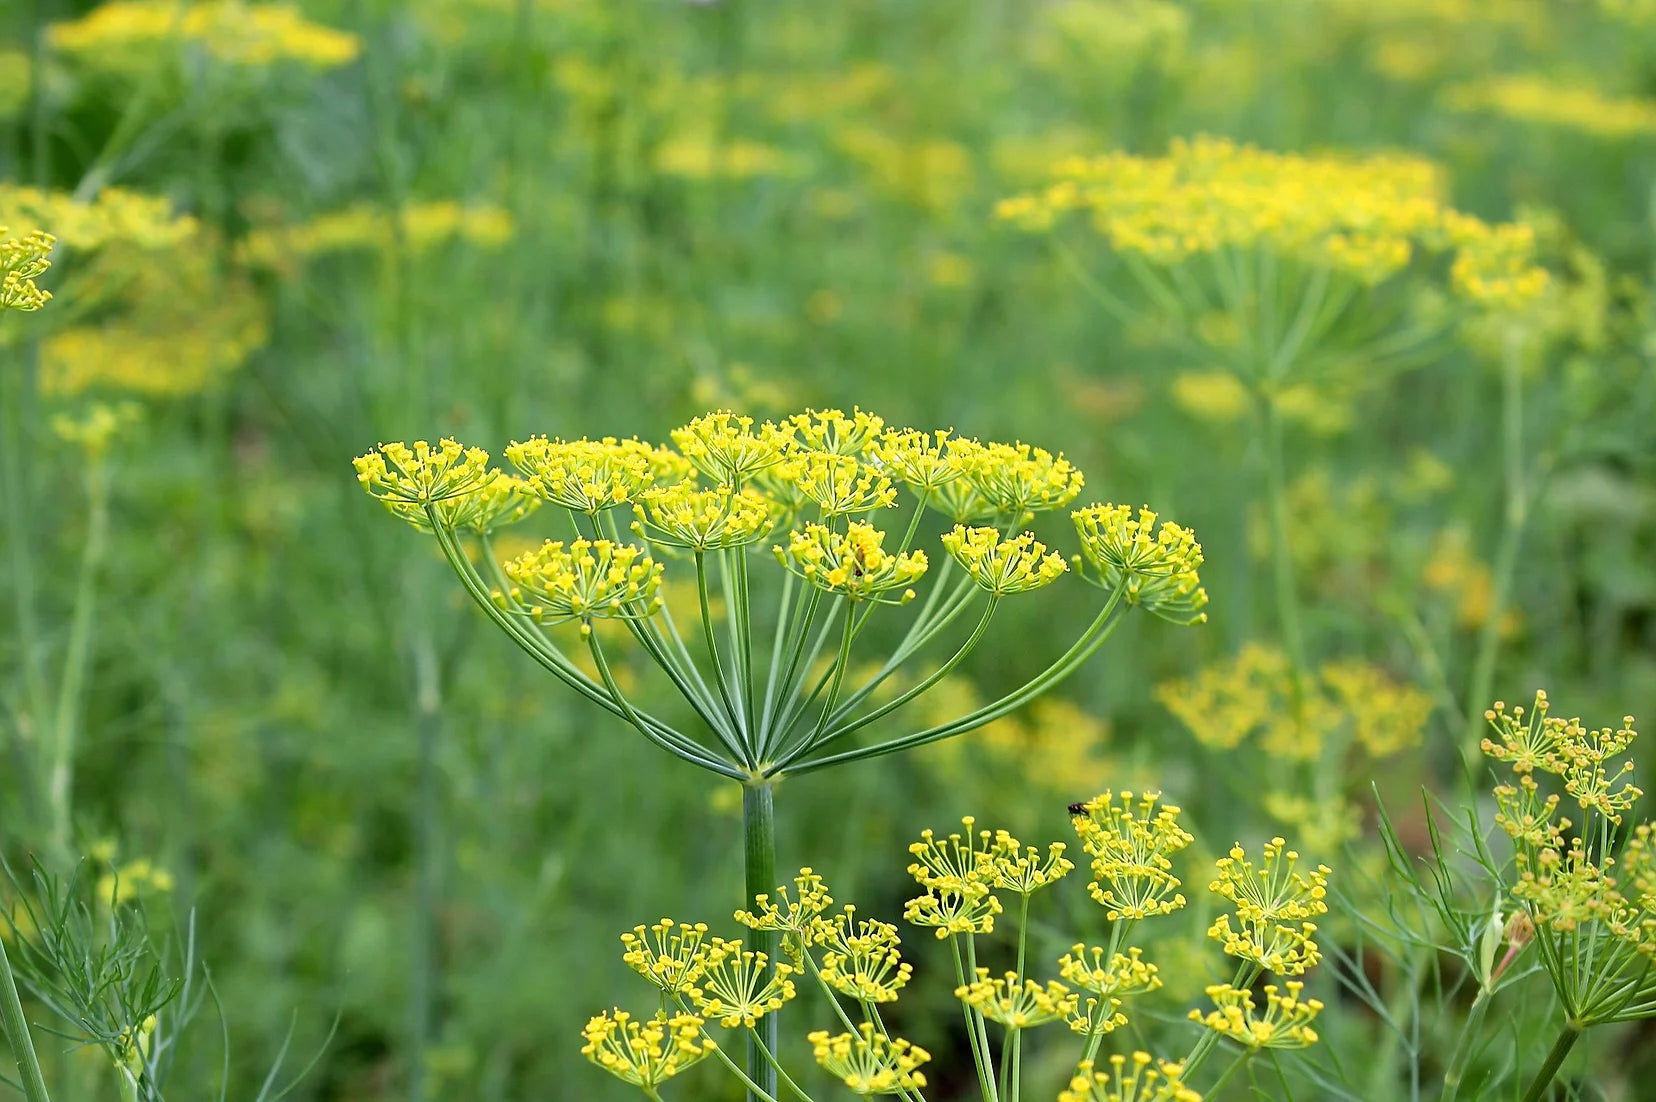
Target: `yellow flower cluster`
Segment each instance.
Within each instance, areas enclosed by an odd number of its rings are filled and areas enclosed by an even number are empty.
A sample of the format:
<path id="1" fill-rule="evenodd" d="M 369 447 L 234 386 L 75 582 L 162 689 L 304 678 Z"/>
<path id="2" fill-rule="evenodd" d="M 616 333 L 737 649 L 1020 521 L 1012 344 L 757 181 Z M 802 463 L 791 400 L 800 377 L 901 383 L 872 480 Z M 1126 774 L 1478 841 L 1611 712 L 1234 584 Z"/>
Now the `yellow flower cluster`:
<path id="1" fill-rule="evenodd" d="M 1267 1005 L 1263 1014 L 1259 1013 L 1251 990 L 1226 984 L 1210 986 L 1205 990 L 1217 1008 L 1205 1015 L 1199 1010 L 1191 1010 L 1188 1017 L 1220 1035 L 1231 1038 L 1251 1050 L 1268 1049 L 1300 1049 L 1316 1043 L 1318 1035 L 1310 1025 L 1324 1006 L 1318 999 L 1300 999 L 1303 982 L 1287 981 L 1281 991 L 1276 985 L 1268 984 L 1263 989 Z"/>
<path id="2" fill-rule="evenodd" d="M 68 193 L 0 183 L 0 223 L 51 226 L 54 238 L 67 249 L 86 252 L 121 243 L 149 252 L 185 244 L 199 232 L 201 226 L 191 217 L 174 215 L 170 201 L 164 197 L 143 195 L 117 188 L 102 188 L 93 199 L 85 200 Z"/>
<path id="3" fill-rule="evenodd" d="M 410 203 L 398 212 L 395 223 L 383 208 L 361 203 L 291 227 L 254 229 L 238 243 L 237 258 L 250 265 L 288 271 L 301 259 L 357 250 L 387 251 L 401 241 L 411 252 L 422 253 L 444 243 L 457 240 L 484 249 L 497 249 L 512 239 L 514 221 L 505 209 L 486 205 L 470 205 L 451 200 Z"/>
<path id="4" fill-rule="evenodd" d="M 738 487 L 758 473 L 783 461 L 787 456 L 793 433 L 791 425 L 782 427 L 766 421 L 755 430 L 754 419 L 725 411 L 716 411 L 697 418 L 670 434 L 679 451 L 704 475 L 718 485 Z"/>
<path id="5" fill-rule="evenodd" d="M 137 900 L 145 892 L 170 893 L 176 884 L 171 872 L 157 866 L 148 858 L 139 858 L 99 875 L 94 897 L 102 904 L 112 907 Z"/>
<path id="6" fill-rule="evenodd" d="M 1055 456 L 1043 449 L 1022 443 L 990 443 L 968 450 L 966 475 L 975 490 L 1001 516 L 1022 521 L 1028 514 L 1064 508 L 1078 496 L 1084 484 L 1083 474 L 1060 455 Z"/>
<path id="7" fill-rule="evenodd" d="M 480 448 L 467 448 L 452 438 L 443 438 L 435 448 L 425 440 L 416 440 L 412 447 L 400 442 L 386 444 L 353 460 L 359 481 L 366 491 L 390 506 L 410 506 L 419 508 L 468 495 L 492 483 L 500 475 L 489 467 L 490 456 Z"/>
<path id="8" fill-rule="evenodd" d="M 1135 255 L 1159 265 L 1176 265 L 1193 256 L 1233 250 L 1261 250 L 1344 274 L 1366 285 L 1384 281 L 1408 265 L 1417 248 L 1455 251 L 1454 289 L 1476 302 L 1514 308 L 1544 291 L 1546 273 L 1534 264 L 1534 237 L 1521 227 L 1484 224 L 1445 205 L 1442 173 L 1429 161 L 1397 154 L 1363 157 L 1279 154 L 1210 137 L 1174 141 L 1165 157 L 1149 158 L 1122 153 L 1066 161 L 1056 169 L 1057 180 L 1044 191 L 1002 200 L 997 215 L 1030 230 L 1044 231 L 1069 212 L 1082 210 L 1117 252 Z"/>
<path id="9" fill-rule="evenodd" d="M 1580 82 L 1558 83 L 1537 75 L 1506 75 L 1482 83 L 1458 86 L 1445 93 L 1446 104 L 1454 110 L 1491 112 L 1520 122 L 1537 123 L 1579 131 L 1596 137 L 1618 140 L 1656 133 L 1656 102 L 1642 99 L 1610 97 Z"/>
<path id="10" fill-rule="evenodd" d="M 649 927 L 641 925 L 620 936 L 624 949 L 622 961 L 669 996 L 683 995 L 694 999 L 701 992 L 694 986 L 705 968 L 708 926 L 704 923 L 676 923 L 665 917 Z"/>
<path id="11" fill-rule="evenodd" d="M 638 547 L 609 541 L 578 539 L 567 544 L 552 540 L 503 564 L 506 575 L 515 585 L 511 596 L 535 620 L 548 625 L 580 620 L 582 635 L 590 634 L 592 620 L 599 618 L 642 619 L 653 615 L 661 606 L 660 584 L 663 568 Z"/>
<path id="12" fill-rule="evenodd" d="M 784 948 L 794 957 L 796 966 L 803 966 L 804 945 L 815 937 L 818 919 L 833 903 L 821 876 L 808 867 L 803 867 L 794 881 L 795 888 L 792 899 L 786 886 L 779 887 L 774 894 L 755 895 L 755 912 L 744 909 L 735 912 L 734 919 L 753 930 L 782 932 Z"/>
<path id="13" fill-rule="evenodd" d="M 37 286 L 35 280 L 51 267 L 49 256 L 56 240 L 52 235 L 39 231 L 30 232 L 19 238 L 11 238 L 7 227 L 0 225 L 0 310 L 11 309 L 30 311 L 38 310 L 51 298 L 51 294 Z"/>
<path id="14" fill-rule="evenodd" d="M 988 969 L 979 967 L 972 981 L 957 988 L 954 995 L 985 1017 L 1012 1030 L 1032 1028 L 1067 1018 L 1077 1010 L 1078 997 L 1059 981 L 1048 981 L 1044 986 L 1037 981 L 1020 977 L 1016 972 L 1007 972 L 1003 978 L 991 978 Z"/>
<path id="15" fill-rule="evenodd" d="M 1412 687 L 1395 682 L 1380 668 L 1354 660 L 1330 663 L 1296 695 L 1292 664 L 1280 649 L 1249 642 L 1231 659 L 1205 668 L 1192 677 L 1165 683 L 1155 689 L 1156 698 L 1206 747 L 1231 750 L 1254 737 L 1269 756 L 1295 761 L 1316 761 L 1330 737 L 1343 731 L 1372 757 L 1384 757 L 1418 745 L 1432 709 L 1429 697 Z"/>
<path id="16" fill-rule="evenodd" d="M 1110 591 L 1121 590 L 1128 601 L 1176 623 L 1191 624 L 1206 621 L 1207 594 L 1201 586 L 1198 571 L 1203 561 L 1202 548 L 1189 529 L 1168 521 L 1156 528 L 1157 514 L 1142 507 L 1135 518 L 1129 506 L 1106 504 L 1089 506 L 1071 513 L 1086 557 L 1099 574 L 1099 585 Z"/>
<path id="17" fill-rule="evenodd" d="M 533 436 L 524 441 L 514 441 L 506 447 L 506 457 L 523 475 L 531 493 L 555 504 L 590 515 L 634 501 L 653 483 L 654 447 L 636 440 L 550 440 L 544 436 Z"/>
<path id="18" fill-rule="evenodd" d="M 771 504 L 765 497 L 751 490 L 733 491 L 726 486 L 703 491 L 687 481 L 665 486 L 653 486 L 639 494 L 639 520 L 634 522 L 632 529 L 652 543 L 699 552 L 743 546 L 759 541 L 771 530 Z"/>
<path id="19" fill-rule="evenodd" d="M 582 1032 L 587 1042 L 581 1051 L 588 1059 L 625 1082 L 651 1091 L 669 1079 L 697 1063 L 715 1050 L 716 1044 L 702 1034 L 703 1020 L 693 1015 L 659 1012 L 650 1020 L 641 1022 L 625 1011 L 617 1010 L 593 1017 Z"/>
<path id="20" fill-rule="evenodd" d="M 701 993 L 694 999 L 699 1013 L 727 1027 L 752 1027 L 767 1014 L 776 1011 L 795 996 L 795 986 L 790 978 L 795 969 L 788 963 L 770 964 L 767 954 L 744 950 L 741 942 L 714 937 L 703 955 L 699 979 Z"/>
<path id="21" fill-rule="evenodd" d="M 942 542 L 949 554 L 968 573 L 978 586 L 997 598 L 1040 588 L 1051 583 L 1067 571 L 1068 565 L 1061 555 L 1047 551 L 1046 546 L 1029 533 L 1003 539 L 994 527 L 967 528 L 957 524 L 953 530 L 943 535 Z"/>
<path id="22" fill-rule="evenodd" d="M 1136 797 L 1132 791 L 1107 792 L 1071 808 L 1072 824 L 1092 858 L 1093 881 L 1087 886 L 1090 894 L 1105 909 L 1111 920 L 1136 919 L 1170 913 L 1185 905 L 1186 899 L 1178 890 L 1182 882 L 1172 874 L 1171 855 L 1186 847 L 1195 839 L 1178 824 L 1179 807 L 1160 803 L 1160 792 L 1146 792 Z"/>
<path id="23" fill-rule="evenodd" d="M 924 551 L 889 553 L 882 548 L 885 535 L 866 522 L 850 522 L 843 534 L 823 524 L 807 524 L 803 531 L 791 533 L 787 549 L 776 548 L 777 557 L 785 567 L 823 590 L 842 594 L 853 601 L 891 600 L 882 596 L 896 589 L 901 591 L 894 601 L 903 603 L 914 598 L 914 591 L 906 587 L 926 573 L 928 562 Z"/>
<path id="24" fill-rule="evenodd" d="M 906 869 L 926 892 L 906 903 L 904 917 L 913 925 L 935 928 L 939 940 L 957 934 L 985 934 L 993 932 L 995 916 L 1003 911 L 999 900 L 993 893 L 994 873 L 988 851 L 991 836 L 987 830 L 974 835 L 975 820 L 969 816 L 962 819 L 965 830 L 939 841 L 931 829 L 922 832 L 921 840 L 910 845 L 909 851 L 915 859 Z"/>
<path id="25" fill-rule="evenodd" d="M 1067 1089 L 1059 1094 L 1057 1102 L 1201 1102 L 1202 1095 L 1183 1083 L 1183 1063 L 1163 1062 L 1157 1066 L 1149 1053 L 1136 1050 L 1130 1058 L 1120 1053 L 1108 1057 L 1108 1070 L 1097 1070 L 1091 1061 L 1080 1064 Z"/>
<path id="26" fill-rule="evenodd" d="M 59 439 L 76 446 L 89 458 L 98 458 L 106 455 L 116 437 L 140 418 L 140 409 L 135 403 L 126 402 L 118 405 L 94 403 L 79 418 L 68 414 L 55 414 L 49 426 Z"/>
<path id="27" fill-rule="evenodd" d="M 918 493 L 927 494 L 961 477 L 965 472 L 966 460 L 978 446 L 975 441 L 953 436 L 947 429 L 930 433 L 904 429 L 884 433 L 867 445 L 867 457 L 874 466 L 903 482 Z"/>
<path id="28" fill-rule="evenodd" d="M 817 504 L 823 519 L 867 512 L 896 505 L 896 492 L 887 478 L 870 470 L 854 456 L 825 451 L 808 451 L 781 464 L 774 472 L 777 480 L 791 487 L 801 501 Z"/>
<path id="29" fill-rule="evenodd" d="M 170 43 L 197 46 L 215 61 L 231 65 L 261 67 L 288 60 L 323 69 L 348 64 L 360 54 L 361 43 L 357 36 L 310 22 L 294 7 L 284 4 L 259 4 L 233 0 L 110 0 L 78 20 L 51 25 L 47 39 L 55 49 L 97 69 L 121 73 L 144 71 L 144 52 Z"/>
<path id="30" fill-rule="evenodd" d="M 851 457 L 860 456 L 880 438 L 885 426 L 883 418 L 854 407 L 849 415 L 838 409 L 808 410 L 791 416 L 786 421 L 794 432 L 793 440 L 799 446 L 813 451 Z"/>
<path id="31" fill-rule="evenodd" d="M 1063 843 L 1051 842 L 1044 856 L 1037 847 L 1023 847 L 1019 840 L 1002 829 L 995 832 L 986 854 L 986 867 L 991 877 L 990 886 L 996 890 L 1012 891 L 1022 895 L 1028 895 L 1063 878 L 1075 865 L 1064 856 L 1066 847 Z"/>
<path id="32" fill-rule="evenodd" d="M 1482 629 L 1494 606 L 1494 581 L 1490 567 L 1473 555 L 1466 530 L 1457 528 L 1444 531 L 1433 541 L 1432 550 L 1422 569 L 1421 580 L 1426 588 L 1443 597 L 1451 604 L 1456 625 L 1464 630 L 1477 631 Z M 1523 621 L 1517 609 L 1504 609 L 1496 628 L 1501 639 L 1510 638 L 1518 632 Z"/>
<path id="33" fill-rule="evenodd" d="M 916 1091 L 926 1086 L 926 1077 L 917 1068 L 931 1058 L 927 1051 L 901 1038 L 889 1038 L 865 1021 L 858 1028 L 858 1034 L 843 1033 L 831 1036 L 825 1031 L 814 1031 L 808 1035 L 816 1062 L 854 1093 L 863 1097 Z"/>
<path id="34" fill-rule="evenodd" d="M 1127 954 L 1115 953 L 1106 962 L 1104 949 L 1077 944 L 1058 961 L 1061 978 L 1078 988 L 1089 993 L 1081 1007 L 1070 1018 L 1071 1030 L 1091 1036 L 1111 1032 L 1127 1023 L 1128 1017 L 1120 1011 L 1123 999 L 1157 989 L 1162 983 L 1156 966 L 1142 960 L 1142 951 L 1136 947 L 1129 947 Z"/>
<path id="35" fill-rule="evenodd" d="M 832 919 L 817 918 L 808 934 L 811 941 L 825 948 L 820 974 L 823 980 L 837 990 L 860 1003 L 879 1003 L 895 1001 L 912 974 L 912 966 L 901 960 L 899 935 L 895 925 L 878 920 L 856 920 L 854 907 L 848 906 Z"/>
<path id="36" fill-rule="evenodd" d="M 1234 903 L 1234 914 L 1219 915 L 1207 934 L 1222 944 L 1226 953 L 1254 963 L 1278 975 L 1300 975 L 1318 963 L 1321 955 L 1312 937 L 1318 927 L 1308 920 L 1327 912 L 1325 898 L 1329 868 L 1320 865 L 1306 873 L 1298 870 L 1298 852 L 1287 850 L 1283 838 L 1273 838 L 1264 846 L 1262 866 L 1256 868 L 1239 844 L 1216 862 L 1216 877 L 1208 889 Z"/>

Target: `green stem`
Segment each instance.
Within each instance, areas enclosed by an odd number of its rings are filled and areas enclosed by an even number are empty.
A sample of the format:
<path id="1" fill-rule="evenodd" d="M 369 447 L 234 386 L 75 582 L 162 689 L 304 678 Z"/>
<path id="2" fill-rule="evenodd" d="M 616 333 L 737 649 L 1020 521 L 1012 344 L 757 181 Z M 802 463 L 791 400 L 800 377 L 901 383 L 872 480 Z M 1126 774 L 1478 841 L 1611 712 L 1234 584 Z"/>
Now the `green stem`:
<path id="1" fill-rule="evenodd" d="M 1287 500 L 1282 420 L 1275 396 L 1262 393 L 1259 397 L 1262 442 L 1265 453 L 1267 505 L 1271 532 L 1274 587 L 1279 625 L 1286 651 L 1293 669 L 1297 696 L 1303 692 L 1306 660 L 1291 550 Z"/>
<path id="2" fill-rule="evenodd" d="M 42 1071 L 22 1008 L 18 991 L 3 941 L 0 939 L 0 1023 L 18 1066 L 26 1102 L 50 1102 Z"/>
<path id="3" fill-rule="evenodd" d="M 743 818 L 745 906 L 751 906 L 756 896 L 773 892 L 776 886 L 776 858 L 773 787 L 768 780 L 746 783 L 743 789 Z M 749 1075 L 758 1085 L 759 1093 L 755 1095 L 750 1087 L 750 1097 L 775 1096 L 777 1089 L 776 1071 L 767 1058 L 764 1049 L 776 1050 L 779 1037 L 777 1013 L 764 1016 L 749 1044 L 748 1063 Z M 762 952 L 773 965 L 776 954 L 777 939 L 774 931 L 751 931 L 753 951 Z"/>
<path id="4" fill-rule="evenodd" d="M 1469 1010 L 1464 1024 L 1460 1031 L 1445 1074 L 1443 1097 L 1446 1102 L 1456 1102 L 1472 1052 L 1472 1042 L 1479 1032 L 1493 993 L 1487 989 L 1481 989 Z"/>
<path id="5" fill-rule="evenodd" d="M 782 1084 L 795 1096 L 805 1102 L 814 1102 L 810 1095 L 801 1088 L 787 1073 L 770 1049 L 763 1042 L 756 1028 L 749 1027 L 750 1044 L 756 1044 L 770 1066 L 779 1077 Z"/>
<path id="6" fill-rule="evenodd" d="M 1526 1091 L 1521 1102 L 1538 1102 L 1545 1094 L 1567 1056 L 1583 1032 L 1583 1027 L 1573 1021 L 1567 1022 Z"/>
<path id="7" fill-rule="evenodd" d="M 1230 1079 L 1234 1075 L 1246 1065 L 1254 1054 L 1254 1050 L 1243 1050 L 1237 1057 L 1205 1093 L 1205 1097 L 1217 1099 L 1219 1091 Z"/>
<path id="8" fill-rule="evenodd" d="M 51 812 L 51 850 L 56 860 L 71 861 L 74 758 L 93 633 L 97 575 L 108 540 L 108 464 L 100 457 L 89 457 L 87 476 L 88 504 L 88 529 L 83 550 L 63 673 L 59 687 L 49 783 L 49 801 Z"/>
<path id="9" fill-rule="evenodd" d="M 980 1097 L 985 1100 L 990 1098 L 992 1091 L 992 1069 L 987 1054 L 980 1048 L 978 1031 L 974 1019 L 974 1010 L 961 998 L 962 1011 L 980 1087 Z M 949 940 L 954 962 L 958 987 L 964 988 L 969 982 L 964 970 L 958 935 L 950 935 Z"/>

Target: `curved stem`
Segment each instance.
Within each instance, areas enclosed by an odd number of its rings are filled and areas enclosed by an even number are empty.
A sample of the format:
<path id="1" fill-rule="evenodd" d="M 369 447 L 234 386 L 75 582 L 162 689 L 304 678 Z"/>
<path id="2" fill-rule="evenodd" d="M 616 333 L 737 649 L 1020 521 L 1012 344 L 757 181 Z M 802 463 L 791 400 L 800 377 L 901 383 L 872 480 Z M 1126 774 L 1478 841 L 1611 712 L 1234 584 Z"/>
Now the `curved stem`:
<path id="1" fill-rule="evenodd" d="M 670 728 L 658 733 L 634 710 L 617 684 L 595 633 L 591 631 L 590 625 L 584 625 L 591 653 L 602 680 L 623 717 L 652 742 L 680 758 L 733 779 L 740 779 L 744 774 L 711 755 L 706 748 Z"/>

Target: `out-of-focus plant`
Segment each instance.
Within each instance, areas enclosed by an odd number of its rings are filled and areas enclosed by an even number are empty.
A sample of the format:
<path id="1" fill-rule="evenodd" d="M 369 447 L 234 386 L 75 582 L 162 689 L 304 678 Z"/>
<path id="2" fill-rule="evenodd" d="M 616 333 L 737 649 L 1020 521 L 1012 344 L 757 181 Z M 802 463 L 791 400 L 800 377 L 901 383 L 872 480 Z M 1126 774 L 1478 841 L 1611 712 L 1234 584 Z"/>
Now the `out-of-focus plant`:
<path id="1" fill-rule="evenodd" d="M 1173 858 L 1194 840 L 1179 823 L 1180 810 L 1155 793 L 1107 792 L 1071 807 L 1072 824 L 1092 865 L 1088 893 L 1104 912 L 1110 935 L 1103 945 L 1077 944 L 1055 961 L 1059 979 L 1030 976 L 1031 899 L 1074 869 L 1061 842 L 1029 847 L 1004 830 L 980 830 L 972 816 L 944 839 L 927 830 L 911 847 L 908 871 L 923 890 L 904 907 L 904 919 L 948 944 L 961 1018 L 983 1102 L 1018 1102 L 1027 1084 L 1022 1060 L 1027 1033 L 1062 1021 L 1079 1040 L 1074 1070 L 1059 1102 L 1200 1102 L 1195 1075 L 1222 1045 L 1232 1059 L 1206 1090 L 1211 1097 L 1256 1056 L 1305 1049 L 1319 1040 L 1313 1026 L 1323 1003 L 1303 996 L 1303 975 L 1321 959 L 1312 920 L 1326 912 L 1327 866 L 1305 867 L 1280 837 L 1267 842 L 1257 866 L 1239 844 L 1216 862 L 1209 889 L 1226 907 L 1206 933 L 1238 962 L 1230 981 L 1205 988 L 1212 1007 L 1188 1012 L 1199 1031 L 1183 1061 L 1157 1061 L 1142 1051 L 1100 1056 L 1111 1034 L 1129 1024 L 1126 1003 L 1163 986 L 1158 968 L 1136 943 L 1140 923 L 1176 912 L 1187 904 Z M 924 1102 L 931 1052 L 889 1031 L 885 1018 L 916 975 L 903 956 L 898 928 L 845 904 L 838 912 L 822 875 L 804 867 L 791 885 L 761 894 L 734 918 L 751 930 L 779 934 L 785 962 L 763 981 L 764 955 L 712 934 L 706 924 L 663 920 L 622 935 L 624 961 L 657 989 L 662 1008 L 648 1021 L 619 1009 L 593 1017 L 582 1052 L 594 1063 L 658 1101 L 662 1083 L 711 1056 L 761 1099 L 813 1097 L 784 1066 L 786 1055 L 756 1027 L 798 994 L 795 979 L 814 981 L 838 1022 L 808 1035 L 815 1061 L 833 1081 L 859 1096 L 889 1095 Z M 788 1094 L 761 1086 L 724 1054 L 711 1030 L 713 1024 L 747 1033 Z M 1015 967 L 998 977 L 978 962 L 999 919 L 1016 916 Z M 1277 980 L 1256 993 L 1253 986 L 1266 973 Z"/>
<path id="2" fill-rule="evenodd" d="M 710 413 L 673 432 L 674 450 L 633 440 L 555 440 L 535 436 L 506 448 L 517 476 L 492 469 L 486 452 L 454 442 L 384 445 L 356 460 L 360 482 L 395 514 L 433 535 L 468 591 L 506 633 L 558 679 L 679 758 L 742 784 L 747 893 L 768 891 L 775 874 L 772 786 L 782 778 L 936 742 L 989 724 L 1050 689 L 1100 648 L 1134 607 L 1182 625 L 1202 620 L 1201 551 L 1191 532 L 1146 510 L 1095 504 L 1071 513 L 1083 551 L 1072 566 L 1022 527 L 1040 513 L 1064 508 L 1081 493 L 1083 475 L 1062 457 L 1026 444 L 983 443 L 942 431 L 892 430 L 871 413 L 826 410 L 761 424 L 727 412 Z M 1000 601 L 1046 587 L 1072 572 L 1105 593 L 1103 604 L 1077 640 L 1038 675 L 992 702 L 915 731 L 859 745 L 851 736 L 924 695 L 987 639 Z M 686 730 L 642 709 L 620 683 L 601 622 L 619 620 L 695 712 L 701 729 Z M 929 590 L 902 637 L 859 686 L 846 679 L 861 661 L 856 646 L 875 612 L 913 603 L 922 584 Z M 540 506 L 563 512 L 572 535 L 498 563 L 489 539 Z M 877 706 L 869 700 L 885 681 L 947 633 L 970 609 L 976 621 L 946 660 Z M 651 550 L 693 569 L 700 623 L 683 629 L 661 595 L 668 568 Z M 914 542 L 929 508 L 950 521 L 938 570 Z M 897 504 L 899 483 L 915 498 L 905 531 L 893 542 L 872 518 Z M 597 677 L 583 671 L 547 629 L 576 624 Z M 766 577 L 775 580 L 774 613 L 766 617 L 755 591 Z M 633 532 L 646 546 L 624 542 L 616 513 L 630 506 Z M 749 1074 L 774 1088 L 773 1070 L 755 1052 Z M 720 631 L 711 607 L 721 597 L 726 630 Z M 771 541 L 772 570 L 754 569 Z"/>

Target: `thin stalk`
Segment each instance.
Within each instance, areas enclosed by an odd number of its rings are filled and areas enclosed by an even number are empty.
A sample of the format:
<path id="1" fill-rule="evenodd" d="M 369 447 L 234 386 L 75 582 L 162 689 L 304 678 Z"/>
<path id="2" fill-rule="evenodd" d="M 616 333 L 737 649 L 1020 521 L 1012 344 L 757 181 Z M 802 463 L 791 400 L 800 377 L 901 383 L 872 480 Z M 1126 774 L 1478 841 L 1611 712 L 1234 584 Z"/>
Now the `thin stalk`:
<path id="1" fill-rule="evenodd" d="M 1274 591 L 1279 627 L 1294 674 L 1297 698 L 1303 690 L 1306 657 L 1294 576 L 1288 518 L 1282 420 L 1274 395 L 1260 394 L 1258 402 L 1266 464 L 1266 494 L 1271 533 Z"/>
<path id="2" fill-rule="evenodd" d="M 790 1077 L 770 1049 L 764 1045 L 756 1028 L 749 1027 L 750 1044 L 756 1044 L 784 1086 L 795 1096 L 805 1102 L 815 1101 Z"/>
<path id="3" fill-rule="evenodd" d="M 712 622 L 706 566 L 704 553 L 697 551 L 694 556 L 697 577 L 698 595 L 704 642 L 709 654 L 720 696 L 727 714 L 746 745 L 745 727 L 731 696 L 729 684 L 720 655 Z M 727 607 L 726 615 L 734 615 Z"/>
<path id="4" fill-rule="evenodd" d="M 762 780 L 745 784 L 743 788 L 743 842 L 745 895 L 744 906 L 751 906 L 756 896 L 773 892 L 776 885 L 776 856 L 773 788 L 771 782 Z M 766 1057 L 764 1050 L 776 1051 L 779 1037 L 777 1013 L 764 1016 L 749 1044 L 748 1061 L 749 1074 L 757 1087 L 750 1083 L 750 1098 L 772 1098 L 777 1092 L 777 1071 Z M 774 966 L 777 942 L 775 931 L 751 931 L 754 951 L 764 953 L 767 960 Z"/>
<path id="5" fill-rule="evenodd" d="M 51 1102 L 26 1019 L 23 1012 L 17 987 L 2 938 L 0 940 L 0 1024 L 17 1063 L 26 1102 Z"/>
<path id="6" fill-rule="evenodd" d="M 49 783 L 49 802 L 51 813 L 51 846 L 54 857 L 67 862 L 71 855 L 74 760 L 93 633 L 97 575 L 107 545 L 108 525 L 108 465 L 102 457 L 91 457 L 87 475 L 88 507 L 88 530 L 82 553 L 70 631 L 58 695 Z"/>
<path id="7" fill-rule="evenodd" d="M 1233 1076 L 1247 1064 L 1254 1053 L 1254 1050 L 1243 1050 L 1221 1075 L 1205 1092 L 1206 1096 L 1212 1098 L 1217 1098 L 1220 1090 Z"/>
<path id="8" fill-rule="evenodd" d="M 1476 777 L 1482 758 L 1479 746 L 1484 725 L 1483 712 L 1491 701 L 1495 672 L 1500 649 L 1500 626 L 1509 599 L 1528 516 L 1529 501 L 1524 458 L 1525 431 L 1520 337 L 1515 330 L 1509 330 L 1503 343 L 1502 370 L 1502 442 L 1504 501 L 1501 533 L 1492 572 L 1491 601 L 1481 630 L 1466 704 L 1467 714 L 1461 745 L 1462 760 L 1470 775 Z"/>
<path id="9" fill-rule="evenodd" d="M 970 1024 L 975 1026 L 977 1036 L 986 1060 L 990 1060 L 990 1048 L 984 1016 L 976 1010 L 969 1007 Z M 978 976 L 974 934 L 968 933 L 964 935 L 966 944 L 966 966 L 974 982 Z M 990 1061 L 988 1079 L 990 1089 L 988 1097 L 993 1102 L 999 1102 L 999 1095 L 996 1089 L 993 1065 Z"/>
<path id="10" fill-rule="evenodd" d="M 971 1006 L 962 1000 L 961 1005 L 974 1063 L 980 1086 L 980 1097 L 986 1100 L 990 1097 L 992 1068 L 985 1052 L 979 1048 L 977 1029 L 975 1025 Z M 964 987 L 967 983 L 959 942 L 959 935 L 951 935 L 949 939 L 957 980 L 957 987 Z"/>
<path id="11" fill-rule="evenodd" d="M 1574 1021 L 1569 1021 L 1565 1026 L 1555 1041 L 1544 1062 L 1532 1080 L 1521 1102 L 1538 1102 L 1545 1094 L 1567 1056 L 1585 1029 Z"/>
<path id="12" fill-rule="evenodd" d="M 1472 1052 L 1472 1041 L 1479 1033 L 1492 996 L 1492 990 L 1481 988 L 1468 1013 L 1453 1050 L 1444 1077 L 1443 1098 L 1448 1102 L 1455 1102 L 1459 1098 L 1462 1084 Z"/>
<path id="13" fill-rule="evenodd" d="M 410 993 L 408 1009 L 410 1098 L 421 1099 L 429 1096 L 425 1059 L 434 1027 L 438 963 L 437 930 L 440 884 L 440 836 L 437 757 L 441 721 L 438 659 L 430 643 L 431 634 L 423 630 L 417 633 L 412 656 L 414 681 L 417 770 L 415 800 L 411 811 L 415 869 L 415 896 L 410 967 Z"/>

